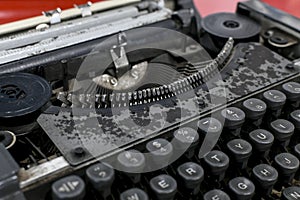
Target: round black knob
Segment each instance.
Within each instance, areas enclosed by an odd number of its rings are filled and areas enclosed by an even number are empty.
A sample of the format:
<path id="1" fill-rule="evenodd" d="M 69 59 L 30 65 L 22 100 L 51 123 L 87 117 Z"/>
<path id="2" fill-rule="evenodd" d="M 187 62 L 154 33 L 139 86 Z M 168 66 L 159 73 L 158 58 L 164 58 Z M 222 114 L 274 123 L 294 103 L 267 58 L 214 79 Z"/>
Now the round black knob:
<path id="1" fill-rule="evenodd" d="M 246 141 L 242 139 L 236 139 L 232 140 L 227 143 L 227 147 L 230 153 L 230 154 L 236 162 L 240 165 L 243 170 L 247 165 L 248 160 L 252 153 L 252 148 L 251 144 Z"/>
<path id="2" fill-rule="evenodd" d="M 284 119 L 279 119 L 272 122 L 271 121 L 270 127 L 275 138 L 277 140 L 280 142 L 287 143 L 284 145 L 288 145 L 289 141 L 292 136 L 294 132 L 295 126 L 290 122 Z"/>
<path id="3" fill-rule="evenodd" d="M 282 153 L 275 156 L 275 166 L 284 182 L 289 183 L 293 178 L 295 174 L 299 168 L 299 162 L 298 158 L 293 155 L 289 153 Z"/>
<path id="4" fill-rule="evenodd" d="M 216 189 L 214 190 L 208 191 L 208 192 L 204 194 L 203 199 L 206 200 L 230 200 L 230 197 L 227 195 L 229 194 L 227 194 L 221 190 Z"/>
<path id="5" fill-rule="evenodd" d="M 118 170 L 122 171 L 123 172 L 135 183 L 139 182 L 140 180 L 141 174 L 139 173 L 143 172 L 144 166 L 145 168 L 145 159 L 144 155 L 140 152 L 136 150 L 128 150 L 130 151 L 125 151 L 119 154 L 117 158 L 118 166 Z"/>
<path id="6" fill-rule="evenodd" d="M 300 198 L 300 187 L 294 186 L 286 188 L 285 188 L 282 193 L 281 199 L 284 200 L 299 200 Z"/>
<path id="7" fill-rule="evenodd" d="M 176 194 L 177 190 L 177 184 L 176 180 L 172 177 L 168 175 L 160 175 L 155 177 L 150 180 L 150 186 L 154 194 L 158 200 L 173 200 Z"/>
<path id="8" fill-rule="evenodd" d="M 187 162 L 179 166 L 177 169 L 178 174 L 180 178 L 183 182 L 183 185 L 188 189 L 193 189 L 199 186 L 204 179 L 204 171 L 202 167 L 196 163 L 191 162 Z"/>
<path id="9" fill-rule="evenodd" d="M 249 200 L 254 196 L 255 192 L 255 187 L 253 183 L 248 179 L 244 177 L 238 177 L 229 181 L 229 188 L 231 191 L 234 197 L 239 200 Z"/>
<path id="10" fill-rule="evenodd" d="M 165 139 L 161 138 L 158 138 L 151 141 L 150 141 L 146 144 L 146 148 L 149 153 L 149 159 L 152 164 L 153 162 L 155 166 L 158 167 L 163 168 L 167 166 L 173 154 L 173 146 L 170 142 Z"/>
<path id="11" fill-rule="evenodd" d="M 121 200 L 149 200 L 149 198 L 147 194 L 142 190 L 138 188 L 133 188 L 128 190 L 127 190 L 122 193 L 121 192 L 120 199 Z"/>
<path id="12" fill-rule="evenodd" d="M 300 84 L 296 82 L 289 82 L 282 85 L 282 87 L 284 92 L 289 100 L 294 101 L 300 101 Z"/>
<path id="13" fill-rule="evenodd" d="M 81 200 L 84 198 L 85 194 L 85 184 L 83 180 L 78 176 L 74 175 L 72 175 L 63 178 L 57 181 L 52 184 L 52 196 L 54 200 Z"/>
<path id="14" fill-rule="evenodd" d="M 218 180 L 222 180 L 224 177 L 225 173 L 229 166 L 229 157 L 224 153 L 220 151 L 214 150 L 209 153 L 204 157 L 204 161 L 208 171 L 213 175 L 218 177 L 217 178 Z"/>
<path id="15" fill-rule="evenodd" d="M 297 130 L 300 130 L 300 110 L 297 110 L 293 111 L 290 115 L 290 120 L 294 125 Z"/>
<path id="16" fill-rule="evenodd" d="M 242 126 L 245 120 L 245 113 L 241 109 L 234 107 L 228 107 L 230 108 L 223 109 L 221 112 L 222 117 L 226 118 L 225 119 L 225 123 L 224 126 L 231 129 L 234 129 L 238 127 Z"/>
<path id="17" fill-rule="evenodd" d="M 263 96 L 264 100 L 266 103 L 269 109 L 274 110 L 281 108 L 285 104 L 286 100 L 286 95 L 283 93 L 277 90 L 270 90 L 265 92 L 264 91 Z"/>
<path id="18" fill-rule="evenodd" d="M 269 165 L 265 164 L 260 164 L 256 166 L 255 166 L 252 171 L 252 176 L 255 180 L 259 187 L 257 188 L 262 188 L 266 194 L 267 195 L 269 195 L 274 185 L 277 181 L 278 177 L 278 173 L 276 169 Z"/>
<path id="19" fill-rule="evenodd" d="M 103 198 L 105 198 L 111 194 L 111 187 L 115 178 L 115 172 L 113 168 L 109 164 L 103 163 L 98 163 L 91 166 L 86 170 L 86 174 L 88 181 L 92 184 L 93 188 L 99 192 Z"/>
<path id="20" fill-rule="evenodd" d="M 243 107 L 246 114 L 246 117 L 250 119 L 255 120 L 262 118 L 266 112 L 267 108 L 267 105 L 262 100 L 254 98 L 252 98 L 243 102 Z"/>
<path id="21" fill-rule="evenodd" d="M 269 131 L 262 129 L 258 129 L 249 133 L 250 142 L 251 142 L 253 146 L 257 151 L 262 152 L 268 151 L 271 147 L 274 141 L 274 137 Z"/>

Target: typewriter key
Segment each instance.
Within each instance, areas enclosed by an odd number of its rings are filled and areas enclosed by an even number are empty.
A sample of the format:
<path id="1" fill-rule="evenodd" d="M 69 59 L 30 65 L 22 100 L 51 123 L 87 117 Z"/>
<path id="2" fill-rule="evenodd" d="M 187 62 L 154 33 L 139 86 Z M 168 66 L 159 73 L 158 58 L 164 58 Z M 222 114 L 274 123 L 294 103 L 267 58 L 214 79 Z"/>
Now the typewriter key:
<path id="1" fill-rule="evenodd" d="M 230 200 L 230 197 L 227 195 L 229 194 L 227 194 L 221 190 L 216 189 L 214 190 L 208 191 L 208 192 L 204 194 L 203 199 L 206 200 Z"/>
<path id="2" fill-rule="evenodd" d="M 252 153 L 252 148 L 251 144 L 246 141 L 242 139 L 236 139 L 232 140 L 227 143 L 227 147 L 229 150 L 230 154 L 233 158 L 234 161 L 235 159 L 236 164 L 243 169 L 247 167 L 248 160 Z"/>
<path id="3" fill-rule="evenodd" d="M 248 179 L 244 177 L 238 177 L 229 181 L 229 189 L 231 190 L 232 194 L 236 199 L 241 200 L 250 200 L 254 195 L 255 189 L 255 185 Z"/>
<path id="4" fill-rule="evenodd" d="M 285 188 L 282 193 L 281 199 L 284 200 L 296 200 L 300 199 L 300 187 L 294 186 L 286 188 Z"/>
<path id="5" fill-rule="evenodd" d="M 168 165 L 171 158 L 173 154 L 173 145 L 168 141 L 162 138 L 158 138 L 148 142 L 146 145 L 146 148 L 149 153 L 149 161 L 150 163 L 154 163 L 154 165 L 160 169 L 165 167 Z"/>
<path id="6" fill-rule="evenodd" d="M 271 192 L 274 185 L 277 181 L 278 177 L 278 173 L 276 169 L 269 165 L 265 164 L 261 164 L 256 166 L 252 169 L 252 176 L 255 180 L 255 184 L 260 187 L 256 187 L 268 196 Z"/>
<path id="7" fill-rule="evenodd" d="M 168 175 L 160 175 L 155 177 L 150 180 L 150 186 L 154 194 L 158 200 L 173 200 L 176 194 L 177 190 L 177 184 L 176 180 L 172 177 Z"/>
<path id="8" fill-rule="evenodd" d="M 121 193 L 120 198 L 120 200 L 148 200 L 149 198 L 147 194 L 142 190 L 137 188 L 133 188 L 133 189 L 126 190 L 125 192 Z"/>
<path id="9" fill-rule="evenodd" d="M 249 133 L 249 135 L 250 141 L 253 146 L 254 149 L 259 152 L 259 155 L 267 156 L 274 141 L 274 137 L 269 131 L 262 129 L 257 129 Z"/>
<path id="10" fill-rule="evenodd" d="M 53 183 L 52 188 L 52 194 L 53 200 L 81 200 L 84 198 L 85 194 L 85 184 L 83 180 L 79 177 L 75 175 L 71 175 L 63 178 Z"/>
<path id="11" fill-rule="evenodd" d="M 187 162 L 179 166 L 177 169 L 178 174 L 180 178 L 183 182 L 184 187 L 189 190 L 194 190 L 194 194 L 196 194 L 198 192 L 199 192 L 201 182 L 204 180 L 204 171 L 202 167 L 196 163 L 191 162 Z"/>
<path id="12" fill-rule="evenodd" d="M 98 163 L 89 167 L 86 171 L 86 175 L 90 183 L 91 183 L 95 190 L 96 190 L 100 193 L 103 198 L 105 198 L 109 196 L 111 192 L 111 187 L 113 182 L 115 178 L 115 174 L 114 169 L 110 165 L 102 163 Z"/>
<path id="13" fill-rule="evenodd" d="M 198 132 L 194 129 L 188 127 L 184 127 L 177 130 L 173 133 L 174 139 L 174 144 L 173 144 L 175 149 L 179 150 L 179 154 L 180 153 L 185 150 L 186 152 L 186 154 L 185 155 L 189 158 L 193 157 L 195 153 L 195 149 L 197 146 L 199 142 L 199 137 Z"/>
<path id="14" fill-rule="evenodd" d="M 290 120 L 294 125 L 297 130 L 300 130 L 300 110 L 295 110 L 297 111 L 293 111 L 290 115 Z"/>
<path id="15" fill-rule="evenodd" d="M 275 158 L 275 166 L 278 171 L 282 181 L 285 183 L 290 183 L 294 177 L 295 174 L 299 168 L 299 162 L 298 158 L 293 155 L 289 153 L 280 153 L 282 154 L 278 154 Z"/>
<path id="16" fill-rule="evenodd" d="M 224 179 L 225 173 L 229 166 L 229 157 L 224 153 L 220 151 L 214 150 L 213 150 L 204 157 L 204 161 L 206 165 L 207 170 L 211 173 L 211 175 L 215 176 L 218 181 L 220 181 Z"/>
<path id="17" fill-rule="evenodd" d="M 287 97 L 290 101 L 300 101 L 300 83 L 294 82 L 289 82 L 287 83 L 282 85 L 283 90 Z"/>
<path id="18" fill-rule="evenodd" d="M 139 182 L 141 177 L 141 173 L 145 166 L 145 159 L 144 154 L 136 150 L 128 150 L 130 151 L 125 151 L 119 154 L 117 158 L 118 166 L 119 168 L 117 169 L 123 172 L 135 183 Z"/>
<path id="19" fill-rule="evenodd" d="M 290 122 L 286 120 L 282 119 L 277 119 L 279 120 L 273 121 L 270 125 L 270 127 L 274 135 L 275 139 L 282 143 L 285 146 L 287 146 L 289 143 L 291 137 L 294 133 L 294 129 L 295 129 L 294 125 Z"/>
<path id="20" fill-rule="evenodd" d="M 264 100 L 266 103 L 269 109 L 273 110 L 280 109 L 281 109 L 284 104 L 285 104 L 286 100 L 286 95 L 280 91 L 276 90 L 270 90 L 265 92 L 264 91 L 263 96 Z"/>
<path id="21" fill-rule="evenodd" d="M 245 120 L 246 115 L 245 115 L 244 111 L 236 107 L 228 107 L 230 108 L 226 108 L 221 111 L 221 115 L 225 120 L 225 122 L 224 126 L 232 135 L 233 136 L 238 137 L 240 134 L 241 128 Z"/>
<path id="22" fill-rule="evenodd" d="M 267 106 L 262 100 L 254 98 L 252 98 L 243 102 L 244 112 L 245 110 L 246 116 L 246 117 L 252 120 L 256 120 L 262 118 L 266 112 Z"/>

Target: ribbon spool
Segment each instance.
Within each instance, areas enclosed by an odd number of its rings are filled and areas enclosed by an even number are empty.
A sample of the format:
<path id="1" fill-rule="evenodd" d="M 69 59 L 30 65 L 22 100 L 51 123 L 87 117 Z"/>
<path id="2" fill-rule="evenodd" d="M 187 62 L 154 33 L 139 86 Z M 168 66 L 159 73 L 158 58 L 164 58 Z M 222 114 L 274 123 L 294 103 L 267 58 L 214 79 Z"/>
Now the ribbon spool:
<path id="1" fill-rule="evenodd" d="M 202 26 L 202 33 L 200 41 L 203 46 L 214 56 L 219 52 L 220 52 L 222 48 L 225 44 L 229 37 L 233 37 L 235 44 L 239 43 L 248 42 L 259 42 L 259 35 L 261 30 L 261 26 L 258 23 L 251 19 L 241 15 L 233 13 L 217 13 L 215 14 L 209 15 L 203 19 L 201 24 Z"/>

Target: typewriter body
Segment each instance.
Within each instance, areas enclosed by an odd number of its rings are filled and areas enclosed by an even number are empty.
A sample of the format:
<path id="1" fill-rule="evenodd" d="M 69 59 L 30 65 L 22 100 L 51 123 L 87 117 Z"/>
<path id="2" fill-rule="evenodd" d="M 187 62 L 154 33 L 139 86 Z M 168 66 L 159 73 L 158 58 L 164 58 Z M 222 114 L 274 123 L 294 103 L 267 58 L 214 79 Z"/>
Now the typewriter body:
<path id="1" fill-rule="evenodd" d="M 300 199 L 300 194 L 300 35 L 300 20 L 259 1 L 247 1 L 239 3 L 235 13 L 218 13 L 202 18 L 190 0 L 113 0 L 99 3 L 80 5 L 73 9 L 47 11 L 41 16 L 0 26 L 0 199 L 49 199 L 124 200 L 247 199 Z"/>

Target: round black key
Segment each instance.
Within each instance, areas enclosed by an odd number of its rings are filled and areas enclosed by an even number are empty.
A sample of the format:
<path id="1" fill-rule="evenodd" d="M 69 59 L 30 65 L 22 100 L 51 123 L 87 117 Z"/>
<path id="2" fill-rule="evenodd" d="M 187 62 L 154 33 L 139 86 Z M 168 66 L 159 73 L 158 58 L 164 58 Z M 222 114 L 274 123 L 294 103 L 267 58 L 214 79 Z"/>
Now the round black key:
<path id="1" fill-rule="evenodd" d="M 282 193 L 281 199 L 284 200 L 300 200 L 300 187 L 294 186 L 286 188 L 285 188 Z"/>
<path id="2" fill-rule="evenodd" d="M 174 135 L 174 142 L 173 144 L 175 149 L 179 149 L 179 153 L 183 153 L 180 151 L 183 151 L 188 150 L 187 155 L 190 155 L 187 157 L 191 157 L 194 156 L 194 152 L 195 148 L 199 142 L 199 137 L 198 133 L 195 129 L 187 127 L 182 127 L 175 131 L 173 135 Z"/>
<path id="3" fill-rule="evenodd" d="M 300 101 L 300 84 L 296 82 L 289 82 L 282 85 L 282 87 L 284 92 L 289 100 L 294 101 Z"/>
<path id="4" fill-rule="evenodd" d="M 262 100 L 254 98 L 252 98 L 243 102 L 243 107 L 246 114 L 247 118 L 254 120 L 256 120 L 262 118 L 266 112 L 267 108 L 267 105 Z"/>
<path id="5" fill-rule="evenodd" d="M 195 129 L 187 127 L 182 127 L 184 128 L 180 128 L 173 133 L 176 145 L 176 148 L 184 148 L 184 149 L 192 145 L 197 144 L 198 140 L 199 142 L 199 137 L 198 133 Z"/>
<path id="6" fill-rule="evenodd" d="M 60 179 L 52 184 L 52 196 L 53 200 L 80 200 L 84 199 L 85 193 L 85 184 L 83 180 L 78 176 L 74 175 L 70 175 L 72 176 L 63 177 L 65 178 Z"/>
<path id="7" fill-rule="evenodd" d="M 145 159 L 144 155 L 140 152 L 136 150 L 128 150 L 130 151 L 125 151 L 119 154 L 117 159 L 118 159 L 120 170 L 122 170 L 125 172 L 135 173 L 139 173 L 144 169 L 145 163 Z"/>
<path id="8" fill-rule="evenodd" d="M 198 129 L 200 133 L 204 133 L 205 134 L 209 133 L 219 135 L 217 134 L 221 133 L 223 128 L 221 122 L 214 118 L 210 117 L 208 118 L 204 118 L 200 120 L 199 119 L 198 125 Z"/>
<path id="9" fill-rule="evenodd" d="M 253 146 L 256 150 L 261 152 L 268 151 L 271 147 L 274 141 L 274 137 L 269 131 L 262 129 L 258 129 L 249 133 L 250 142 L 251 142 Z"/>
<path id="10" fill-rule="evenodd" d="M 204 172 L 203 168 L 199 165 L 195 163 L 191 162 L 188 162 L 181 165 L 177 168 L 177 171 L 179 176 L 183 182 L 184 186 L 188 189 L 193 189 L 200 185 L 201 183 L 204 179 Z"/>
<path id="11" fill-rule="evenodd" d="M 275 138 L 276 139 L 281 142 L 286 141 L 290 139 L 294 132 L 295 127 L 294 126 L 292 123 L 286 120 L 282 119 L 280 119 L 273 121 L 270 125 L 270 127 Z"/>
<path id="12" fill-rule="evenodd" d="M 168 165 L 169 161 L 172 156 L 173 152 L 173 147 L 171 143 L 165 139 L 159 138 L 151 141 L 146 144 L 146 148 L 150 155 L 151 162 L 152 162 L 157 166 L 161 166 L 162 168 Z"/>
<path id="13" fill-rule="evenodd" d="M 207 154 L 204 158 L 205 163 L 208 167 L 208 168 L 214 176 L 215 175 L 219 175 L 225 172 L 229 166 L 229 157 L 224 153 L 220 151 L 214 150 Z"/>
<path id="14" fill-rule="evenodd" d="M 280 153 L 282 154 L 278 154 L 275 158 L 275 163 L 280 174 L 287 175 L 293 174 L 298 170 L 299 166 L 299 160 L 293 155 L 289 153 Z"/>
<path id="15" fill-rule="evenodd" d="M 128 150 L 130 151 L 125 151 L 119 154 L 117 158 L 118 164 L 118 170 L 123 172 L 135 183 L 139 182 L 141 177 L 140 173 L 143 172 L 145 165 L 145 159 L 144 155 L 140 152 L 136 150 Z"/>
<path id="16" fill-rule="evenodd" d="M 294 151 L 297 158 L 300 159 L 300 143 L 298 144 L 294 147 Z"/>
<path id="17" fill-rule="evenodd" d="M 235 196 L 236 199 L 241 200 L 247 200 L 252 198 L 255 192 L 255 187 L 253 183 L 248 179 L 243 177 L 238 177 L 229 181 L 229 188 L 232 192 L 233 196 Z"/>
<path id="18" fill-rule="evenodd" d="M 253 172 L 252 175 L 253 177 L 259 185 L 259 189 L 260 187 L 266 190 L 268 190 L 268 193 L 270 193 L 272 189 L 272 188 L 277 181 L 278 177 L 278 173 L 276 169 L 269 165 L 265 164 L 260 164 L 256 166 L 255 166 L 252 171 Z"/>
<path id="19" fill-rule="evenodd" d="M 264 100 L 266 103 L 269 109 L 273 110 L 276 109 L 280 108 L 285 104 L 286 100 L 286 95 L 280 91 L 276 90 L 271 90 L 264 92 L 263 95 Z"/>
<path id="20" fill-rule="evenodd" d="M 149 198 L 147 194 L 142 190 L 138 188 L 133 188 L 131 189 L 124 191 L 126 192 L 121 193 L 120 198 L 120 200 L 149 200 Z"/>
<path id="21" fill-rule="evenodd" d="M 86 171 L 86 175 L 88 179 L 88 181 L 92 184 L 93 188 L 99 192 L 100 192 L 102 197 L 105 198 L 110 195 L 111 191 L 111 186 L 115 178 L 115 172 L 113 168 L 109 164 L 103 163 L 98 163 L 89 167 Z"/>
<path id="22" fill-rule="evenodd" d="M 198 121 L 198 126 L 199 136 L 201 144 L 202 144 L 198 154 L 199 159 L 201 159 L 208 153 L 213 149 L 220 137 L 223 127 L 220 121 L 214 118 L 210 117 L 208 118 L 204 118 Z"/>
<path id="23" fill-rule="evenodd" d="M 252 153 L 252 148 L 251 144 L 246 141 L 242 139 L 236 139 L 229 141 L 227 144 L 227 148 L 228 148 L 230 153 L 236 162 L 241 163 L 243 163 L 242 168 L 245 168 L 247 164 L 247 162 Z"/>
<path id="24" fill-rule="evenodd" d="M 160 175 L 155 177 L 150 180 L 150 186 L 156 197 L 156 199 L 161 200 L 173 200 L 176 194 L 177 190 L 177 184 L 176 180 L 172 177 L 168 175 Z"/>
<path id="25" fill-rule="evenodd" d="M 230 200 L 230 197 L 224 192 L 222 190 L 214 189 L 215 190 L 211 190 L 204 194 L 203 199 L 206 200 Z"/>
<path id="26" fill-rule="evenodd" d="M 221 116 L 225 118 L 225 123 L 224 125 L 225 127 L 234 129 L 234 128 L 242 126 L 245 120 L 245 113 L 241 109 L 234 107 L 228 107 L 230 108 L 226 108 L 221 111 Z"/>
<path id="27" fill-rule="evenodd" d="M 300 110 L 297 110 L 293 111 L 290 115 L 290 120 L 294 125 L 296 129 L 300 130 Z"/>

